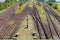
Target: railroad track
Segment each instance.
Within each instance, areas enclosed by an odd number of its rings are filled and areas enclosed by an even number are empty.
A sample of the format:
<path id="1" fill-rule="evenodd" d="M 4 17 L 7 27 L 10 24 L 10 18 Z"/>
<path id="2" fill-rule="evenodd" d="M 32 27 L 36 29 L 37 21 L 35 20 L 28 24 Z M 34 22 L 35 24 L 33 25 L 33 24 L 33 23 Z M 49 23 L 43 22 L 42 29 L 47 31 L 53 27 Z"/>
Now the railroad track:
<path id="1" fill-rule="evenodd" d="M 1 33 L 0 38 L 4 38 L 1 36 L 4 35 L 4 31 L 5 32 L 8 27 L 9 29 L 8 25 L 9 27 L 8 23 L 14 18 L 11 18 L 15 16 L 13 16 L 17 6 L 15 8 L 14 6 L 18 4 L 16 4 L 14 5 L 9 8 L 4 12 L 2 12 L 4 13 L 0 15 L 1 20 L 0 21 L 0 35 Z M 13 11 L 13 9 L 14 9 L 14 10 Z"/>
<path id="2" fill-rule="evenodd" d="M 35 6 L 33 6 L 33 8 L 28 9 L 31 11 L 29 11 L 32 17 L 35 22 L 39 35 L 40 39 L 45 39 L 43 38 L 48 39 L 52 38 L 50 39 L 60 38 L 60 35 L 55 26 L 55 25 L 52 20 L 49 14 L 47 14 L 46 15 L 47 20 L 48 24 L 48 26 L 49 30 L 46 29 L 48 28 L 45 28 L 42 22 L 37 10 Z M 50 11 L 47 11 L 45 7 L 44 7 L 47 12 L 48 13 Z M 44 37 L 41 36 L 45 35 L 44 36 Z M 51 32 L 46 32 L 49 31 Z M 49 34 L 51 35 L 48 35 Z"/>
<path id="3" fill-rule="evenodd" d="M 5 29 L 4 32 L 2 31 L 4 34 L 1 36 L 2 40 L 5 39 L 9 38 L 12 39 L 15 34 L 16 30 L 20 27 L 17 25 L 20 25 L 20 23 L 24 18 L 27 14 L 26 11 L 28 10 L 27 7 L 25 8 L 24 9 L 18 16 L 17 15 L 13 25 L 9 26 L 6 27 L 6 31 Z M 24 12 L 23 13 L 23 11 L 24 11 Z"/>
<path id="4" fill-rule="evenodd" d="M 49 28 L 52 39 L 56 38 L 60 38 L 60 35 L 56 28 L 56 27 L 51 18 L 49 14 L 46 14 L 46 16 L 48 23 Z"/>
<path id="5" fill-rule="evenodd" d="M 59 38 L 60 38 L 60 34 L 55 25 L 51 18 L 49 13 L 51 12 L 49 10 L 44 4 L 43 7 L 46 13 L 46 17 L 48 22 L 49 29 L 51 34 L 52 39 Z"/>
<path id="6" fill-rule="evenodd" d="M 51 35 L 47 35 L 50 33 L 47 33 L 47 31 L 43 24 L 39 15 L 35 6 L 34 6 L 32 10 L 30 10 L 30 13 L 34 20 L 38 31 L 40 39 L 46 39 L 51 38 L 49 36 Z"/>
<path id="7" fill-rule="evenodd" d="M 19 27 L 17 27 L 19 23 L 19 21 L 23 20 L 21 18 L 25 19 L 23 17 L 25 17 L 26 16 L 26 11 L 28 10 L 30 13 L 35 23 L 37 30 L 39 34 L 39 37 L 40 39 L 49 39 L 50 38 L 54 39 L 54 38 L 60 38 L 60 35 L 59 32 L 57 31 L 56 27 L 50 16 L 50 14 L 47 14 L 50 13 L 50 11 L 48 11 L 48 9 L 46 8 L 46 6 L 43 6 L 44 7 L 44 9 L 46 11 L 46 18 L 47 18 L 48 26 L 49 27 L 49 30 L 47 30 L 47 28 L 45 28 L 45 26 L 43 25 L 40 15 L 38 14 L 38 12 L 34 4 L 32 8 L 29 7 L 28 6 L 25 8 L 25 10 L 22 11 L 22 13 L 17 16 L 14 22 L 14 24 L 10 26 L 9 25 L 7 25 L 10 19 L 11 20 L 11 16 L 13 16 L 11 15 L 10 16 L 5 18 L 2 22 L 4 23 L 0 24 L 0 29 L 2 27 L 2 25 L 4 25 L 3 28 L 1 29 L 2 31 L 0 32 L 0 34 L 2 34 L 2 35 L 0 35 L 1 38 L 5 38 L 3 40 L 6 39 L 8 37 L 8 38 L 12 38 L 14 35 L 17 29 L 18 29 Z M 50 35 L 47 35 L 50 34 Z M 23 12 L 23 11 L 25 11 Z M 48 32 L 48 31 L 50 31 Z M 55 17 L 55 16 L 54 17 Z M 5 21 L 5 22 L 4 21 Z M 7 22 L 8 21 L 8 22 Z M 7 24 L 6 23 L 7 23 Z M 12 36 L 11 36 L 12 35 Z"/>
<path id="8" fill-rule="evenodd" d="M 1 15 L 0 15 L 2 19 L 3 18 L 3 20 L 0 23 L 3 22 L 2 24 L 0 24 L 1 31 L 0 32 L 1 35 L 0 36 L 1 39 L 4 40 L 4 39 L 9 39 L 10 38 L 10 39 L 13 38 L 13 36 L 15 35 L 16 30 L 20 27 L 18 25 L 20 25 L 20 21 L 22 21 L 27 14 L 26 11 L 29 10 L 27 9 L 27 5 L 19 15 L 14 14 L 17 6 L 17 5 L 19 5 L 19 4 L 17 4 L 8 9 L 8 11 L 5 13 Z M 15 21 L 14 21 L 14 24 L 13 25 L 8 25 L 8 24 L 11 20 L 13 20 L 13 18 L 14 18 Z M 6 14 L 6 16 L 4 14 Z M 13 17 L 13 18 L 10 17 Z M 10 14 L 10 13 L 12 13 Z M 4 18 L 4 17 L 6 17 Z M 23 12 L 24 11 L 24 12 Z M 3 16 L 2 15 L 3 15 Z M 15 18 L 16 17 L 16 18 Z M 2 27 L 3 26 L 3 27 Z M 2 28 L 1 27 L 2 27 Z"/>
<path id="9" fill-rule="evenodd" d="M 3 35 L 5 31 L 8 27 L 8 23 L 13 19 L 11 18 L 13 14 L 8 15 L 10 16 L 6 15 L 9 17 L 4 18 L 0 23 L 0 35 L 1 33 L 0 38 L 2 34 Z"/>
<path id="10" fill-rule="evenodd" d="M 49 14 L 56 18 L 60 24 L 60 16 L 58 16 L 48 5 L 44 5 L 49 9 L 50 13 Z"/>
<path id="11" fill-rule="evenodd" d="M 0 23 L 0 27 L 1 29 L 2 25 L 6 24 L 9 20 L 13 17 L 15 9 L 14 11 L 12 10 L 16 8 L 17 7 L 13 8 L 13 6 L 7 10 L 1 15 L 0 16 L 0 20 L 1 18 Z M 6 13 L 6 11 L 7 11 L 7 12 Z"/>

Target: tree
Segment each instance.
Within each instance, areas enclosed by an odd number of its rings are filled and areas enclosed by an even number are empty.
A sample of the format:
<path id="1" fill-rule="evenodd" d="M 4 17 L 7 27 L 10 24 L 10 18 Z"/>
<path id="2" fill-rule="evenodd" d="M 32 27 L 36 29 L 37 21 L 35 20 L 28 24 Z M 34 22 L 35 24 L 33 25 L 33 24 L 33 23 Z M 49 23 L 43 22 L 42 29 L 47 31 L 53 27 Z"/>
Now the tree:
<path id="1" fill-rule="evenodd" d="M 2 10 L 8 7 L 17 2 L 16 0 L 7 0 L 4 2 L 0 2 L 0 10 Z"/>

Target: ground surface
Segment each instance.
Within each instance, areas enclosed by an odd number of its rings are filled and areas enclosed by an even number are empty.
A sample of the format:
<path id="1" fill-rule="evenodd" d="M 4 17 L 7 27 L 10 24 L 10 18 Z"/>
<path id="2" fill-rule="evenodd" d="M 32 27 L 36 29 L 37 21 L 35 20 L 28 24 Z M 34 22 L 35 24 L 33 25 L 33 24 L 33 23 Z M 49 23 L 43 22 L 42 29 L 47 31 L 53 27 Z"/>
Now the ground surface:
<path id="1" fill-rule="evenodd" d="M 41 40 L 39 39 L 44 40 L 49 39 L 53 40 L 57 40 L 60 36 L 60 17 L 56 10 L 55 10 L 51 7 L 48 5 L 44 3 L 38 4 L 37 5 L 35 1 L 32 1 L 32 3 L 31 0 L 30 0 L 30 2 L 25 3 L 22 4 L 22 6 L 19 6 L 19 3 L 16 4 L 10 7 L 4 12 L 0 15 L 0 35 L 1 33 L 0 38 L 3 40 L 9 40 L 7 38 L 12 38 L 12 39 L 13 40 L 13 38 L 15 38 L 18 40 Z M 18 35 L 18 37 L 15 36 Z M 56 12 L 55 13 L 55 11 L 56 11 Z M 34 36 L 34 34 L 35 34 L 35 35 Z M 10 39 L 10 40 L 11 40 L 11 39 Z"/>

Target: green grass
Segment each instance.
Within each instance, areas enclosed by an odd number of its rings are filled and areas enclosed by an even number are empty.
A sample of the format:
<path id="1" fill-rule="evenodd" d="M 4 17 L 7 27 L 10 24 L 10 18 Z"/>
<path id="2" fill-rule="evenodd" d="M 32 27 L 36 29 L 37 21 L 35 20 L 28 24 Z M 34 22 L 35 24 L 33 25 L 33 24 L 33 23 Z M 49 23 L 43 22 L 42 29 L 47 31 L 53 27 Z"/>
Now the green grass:
<path id="1" fill-rule="evenodd" d="M 40 6 L 36 5 L 36 7 L 39 13 L 43 15 L 45 14 L 43 9 L 42 6 Z"/>
<path id="2" fill-rule="evenodd" d="M 18 6 L 16 12 L 15 10 L 15 14 L 21 14 L 19 13 L 23 10 L 27 3 L 24 3 L 20 6 Z"/>
<path id="3" fill-rule="evenodd" d="M 56 2 L 52 4 L 51 9 L 53 9 L 56 13 L 56 14 L 60 16 L 60 3 Z M 55 4 L 57 4 L 57 9 L 54 9 Z"/>
<path id="4" fill-rule="evenodd" d="M 58 5 L 58 10 L 60 10 L 60 2 Z"/>
<path id="5" fill-rule="evenodd" d="M 57 7 L 59 11 L 60 9 L 60 3 L 59 3 L 55 2 L 57 3 L 53 3 L 52 7 L 53 6 L 56 4 L 57 4 Z"/>
<path id="6" fill-rule="evenodd" d="M 38 9 L 39 16 L 40 16 L 43 23 L 46 24 L 47 23 L 46 18 L 46 14 L 42 6 L 40 6 L 36 5 L 37 11 Z"/>

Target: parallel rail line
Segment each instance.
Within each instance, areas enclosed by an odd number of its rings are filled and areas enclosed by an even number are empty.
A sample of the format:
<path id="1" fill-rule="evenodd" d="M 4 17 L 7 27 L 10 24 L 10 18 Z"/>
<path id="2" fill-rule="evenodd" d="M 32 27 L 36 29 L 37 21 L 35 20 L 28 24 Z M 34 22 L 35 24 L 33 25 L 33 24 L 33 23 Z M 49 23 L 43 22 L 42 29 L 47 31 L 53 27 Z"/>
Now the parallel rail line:
<path id="1" fill-rule="evenodd" d="M 46 17 L 48 22 L 49 28 L 50 30 L 52 38 L 55 38 L 53 37 L 54 35 L 55 34 L 55 36 L 57 36 L 58 38 L 60 38 L 60 35 L 59 32 L 57 31 L 55 24 L 53 22 L 51 18 L 50 15 L 49 15 L 50 11 L 46 8 L 46 6 L 44 5 L 44 9 L 46 13 Z M 49 20 L 50 20 L 52 25 L 51 26 Z M 50 18 L 48 19 L 48 17 Z M 53 32 L 55 33 L 53 34 Z M 52 27 L 51 27 L 52 26 Z M 54 30 L 53 29 L 54 29 Z M 55 31 L 55 32 L 54 32 Z"/>

